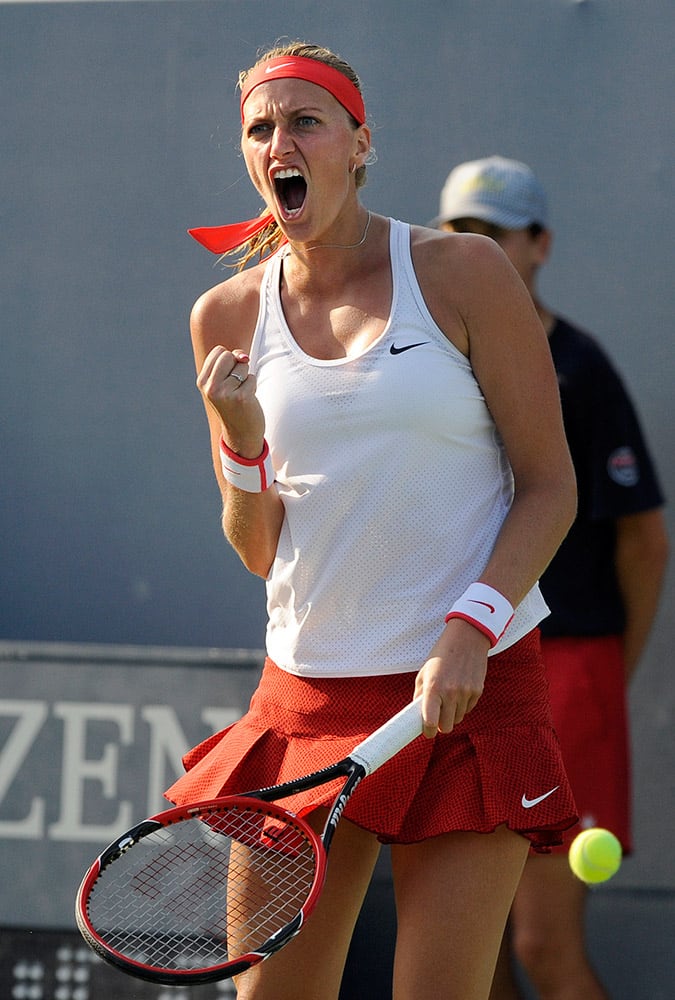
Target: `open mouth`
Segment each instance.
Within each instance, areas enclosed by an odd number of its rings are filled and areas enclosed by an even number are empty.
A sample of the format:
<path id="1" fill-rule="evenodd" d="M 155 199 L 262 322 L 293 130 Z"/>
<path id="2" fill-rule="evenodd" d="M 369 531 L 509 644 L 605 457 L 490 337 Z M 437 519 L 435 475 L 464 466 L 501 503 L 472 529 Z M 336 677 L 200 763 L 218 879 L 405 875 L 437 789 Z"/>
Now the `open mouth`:
<path id="1" fill-rule="evenodd" d="M 297 168 L 289 168 L 276 173 L 274 179 L 275 189 L 280 203 L 286 213 L 290 215 L 297 213 L 303 207 L 307 189 L 305 180 Z"/>

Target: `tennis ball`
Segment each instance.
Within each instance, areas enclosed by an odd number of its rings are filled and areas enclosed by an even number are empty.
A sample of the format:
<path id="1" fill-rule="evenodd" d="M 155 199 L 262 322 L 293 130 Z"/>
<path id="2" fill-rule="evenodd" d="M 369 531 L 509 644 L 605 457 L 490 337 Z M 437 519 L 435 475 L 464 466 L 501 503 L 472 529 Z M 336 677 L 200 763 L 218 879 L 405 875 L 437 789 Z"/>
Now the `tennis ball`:
<path id="1" fill-rule="evenodd" d="M 588 884 L 602 883 L 612 877 L 619 869 L 622 858 L 622 849 L 618 840 L 610 831 L 600 828 L 591 828 L 583 831 L 575 838 L 570 847 L 569 854 L 569 863 L 573 873 L 582 881 Z"/>

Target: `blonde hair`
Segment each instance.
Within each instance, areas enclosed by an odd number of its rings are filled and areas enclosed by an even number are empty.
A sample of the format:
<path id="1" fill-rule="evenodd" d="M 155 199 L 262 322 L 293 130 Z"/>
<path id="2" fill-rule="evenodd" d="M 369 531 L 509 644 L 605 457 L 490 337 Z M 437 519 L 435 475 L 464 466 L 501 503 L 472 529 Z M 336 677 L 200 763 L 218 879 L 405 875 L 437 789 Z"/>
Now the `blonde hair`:
<path id="1" fill-rule="evenodd" d="M 338 55 L 324 47 L 297 40 L 283 45 L 277 45 L 261 54 L 254 65 L 239 73 L 238 84 L 241 91 L 249 74 L 261 64 L 268 60 L 282 56 L 294 56 L 312 59 L 330 66 L 343 74 L 361 92 L 361 82 L 352 67 Z M 272 219 L 269 224 L 243 246 L 242 256 L 231 265 L 240 270 L 255 258 L 262 259 L 264 255 L 270 255 L 276 251 L 282 243 L 283 235 L 277 224 L 276 220 Z M 357 190 L 366 184 L 367 167 L 364 163 L 355 170 L 355 180 Z M 354 128 L 358 128 L 358 123 L 352 118 Z M 267 214 L 268 210 L 264 208 L 260 214 Z"/>

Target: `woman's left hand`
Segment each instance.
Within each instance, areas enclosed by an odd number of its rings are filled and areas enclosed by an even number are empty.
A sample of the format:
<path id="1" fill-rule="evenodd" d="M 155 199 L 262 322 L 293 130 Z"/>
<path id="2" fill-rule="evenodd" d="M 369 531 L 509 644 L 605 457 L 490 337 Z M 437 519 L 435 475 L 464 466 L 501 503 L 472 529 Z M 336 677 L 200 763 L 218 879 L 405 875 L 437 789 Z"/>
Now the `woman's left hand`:
<path id="1" fill-rule="evenodd" d="M 487 669 L 487 655 L 490 647 L 488 638 L 472 625 L 460 619 L 451 619 L 416 677 L 415 697 L 422 696 L 422 710 L 424 722 L 424 736 L 432 739 L 438 732 L 449 733 L 475 707 L 482 693 Z"/>

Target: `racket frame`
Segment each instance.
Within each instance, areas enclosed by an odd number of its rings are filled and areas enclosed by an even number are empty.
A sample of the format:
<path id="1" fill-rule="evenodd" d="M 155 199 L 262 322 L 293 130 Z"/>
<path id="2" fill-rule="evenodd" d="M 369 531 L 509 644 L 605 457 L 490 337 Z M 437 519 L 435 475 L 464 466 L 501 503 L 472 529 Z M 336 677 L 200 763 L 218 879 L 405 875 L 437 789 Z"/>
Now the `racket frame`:
<path id="1" fill-rule="evenodd" d="M 123 971 L 143 980 L 168 985 L 211 982 L 236 976 L 269 957 L 285 945 L 299 933 L 318 902 L 326 877 L 328 849 L 339 820 L 352 793 L 366 773 L 364 766 L 345 760 L 297 780 L 236 796 L 228 796 L 172 808 L 138 823 L 106 848 L 86 873 L 77 893 L 75 912 L 78 929 L 86 942 L 100 957 Z M 185 820 L 239 806 L 249 808 L 260 802 L 261 809 L 272 818 L 291 819 L 295 827 L 300 827 L 312 846 L 316 863 L 314 879 L 306 898 L 295 916 L 255 949 L 226 962 L 199 969 L 166 969 L 136 961 L 113 947 L 98 933 L 88 914 L 88 898 L 100 875 L 126 851 L 151 834 Z M 346 781 L 331 805 L 321 836 L 303 819 L 277 805 L 273 801 L 345 776 Z"/>
<path id="2" fill-rule="evenodd" d="M 294 780 L 244 793 L 173 807 L 140 822 L 110 844 L 85 873 L 76 897 L 75 914 L 78 928 L 86 943 L 103 959 L 125 972 L 143 980 L 169 985 L 210 982 L 236 976 L 269 957 L 296 936 L 317 904 L 326 878 L 327 856 L 337 826 L 351 796 L 363 778 L 375 771 L 422 732 L 421 699 L 418 698 L 355 747 L 349 756 L 331 765 Z M 184 820 L 197 818 L 200 812 L 224 811 L 225 807 L 249 806 L 258 801 L 264 811 L 300 827 L 311 843 L 316 859 L 314 880 L 305 901 L 294 918 L 275 932 L 253 951 L 229 961 L 200 969 L 168 969 L 148 965 L 129 958 L 107 943 L 95 929 L 88 915 L 88 899 L 100 874 L 126 851 L 150 834 Z M 346 779 L 331 805 L 320 835 L 301 817 L 276 805 L 276 801 L 330 782 L 341 777 Z"/>

